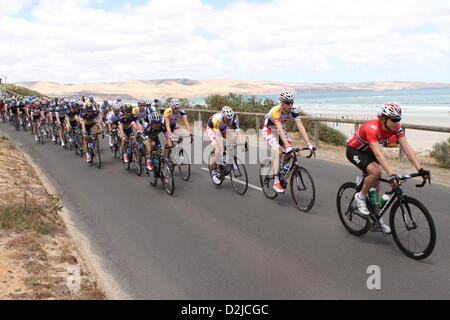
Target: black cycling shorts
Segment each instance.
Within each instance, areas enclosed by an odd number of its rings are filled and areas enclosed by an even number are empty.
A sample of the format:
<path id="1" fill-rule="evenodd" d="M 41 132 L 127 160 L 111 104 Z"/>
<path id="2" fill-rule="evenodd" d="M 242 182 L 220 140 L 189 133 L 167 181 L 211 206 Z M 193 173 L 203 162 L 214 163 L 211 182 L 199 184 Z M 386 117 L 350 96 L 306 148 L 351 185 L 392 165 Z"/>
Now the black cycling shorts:
<path id="1" fill-rule="evenodd" d="M 378 161 L 373 153 L 368 153 L 361 151 L 349 146 L 347 146 L 346 153 L 347 158 L 349 161 L 360 169 L 365 173 L 367 173 L 366 168 L 373 162 L 379 163 L 378 162 Z"/>

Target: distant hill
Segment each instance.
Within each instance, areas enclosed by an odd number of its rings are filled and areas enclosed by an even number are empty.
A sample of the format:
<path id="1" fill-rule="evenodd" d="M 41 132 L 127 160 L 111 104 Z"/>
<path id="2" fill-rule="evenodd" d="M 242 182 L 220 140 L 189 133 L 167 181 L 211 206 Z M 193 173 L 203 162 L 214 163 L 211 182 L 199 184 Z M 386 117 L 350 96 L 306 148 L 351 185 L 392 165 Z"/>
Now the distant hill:
<path id="1" fill-rule="evenodd" d="M 0 87 L 0 92 L 8 95 L 19 96 L 33 96 L 44 97 L 44 95 L 39 92 L 30 89 L 24 86 L 13 85 L 9 84 L 1 84 Z"/>
<path id="2" fill-rule="evenodd" d="M 341 83 L 328 83 L 316 84 L 270 81 L 251 81 L 227 79 L 194 80 L 188 79 L 161 79 L 157 80 L 132 80 L 124 82 L 63 84 L 45 81 L 16 83 L 19 85 L 52 96 L 70 96 L 93 95 L 97 97 L 114 98 L 119 95 L 126 99 L 141 98 L 188 97 L 201 97 L 213 94 L 226 94 L 230 92 L 241 94 L 255 95 L 260 94 L 276 94 L 286 89 L 290 89 L 300 93 L 340 91 L 372 91 L 418 89 L 446 88 L 450 89 L 450 84 L 442 83 L 414 82 L 403 82 L 399 81 L 385 82 Z"/>

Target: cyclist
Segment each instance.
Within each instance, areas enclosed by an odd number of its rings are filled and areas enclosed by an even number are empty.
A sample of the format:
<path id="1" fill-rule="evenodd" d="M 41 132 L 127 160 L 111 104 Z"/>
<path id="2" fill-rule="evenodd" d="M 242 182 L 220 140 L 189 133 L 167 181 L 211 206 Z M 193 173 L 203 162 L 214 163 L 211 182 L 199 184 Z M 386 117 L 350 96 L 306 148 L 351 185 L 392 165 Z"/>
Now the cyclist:
<path id="1" fill-rule="evenodd" d="M 64 103 L 56 107 L 56 119 L 59 129 L 59 135 L 61 142 L 61 146 L 65 148 L 65 143 L 63 137 L 63 132 L 65 127 L 65 123 L 66 113 L 68 110 L 69 101 L 65 100 L 62 102 Z"/>
<path id="2" fill-rule="evenodd" d="M 102 105 L 100 107 L 101 118 L 103 122 L 103 124 L 106 124 L 106 119 L 107 115 L 111 110 L 111 106 L 106 98 L 105 100 L 104 98 Z"/>
<path id="3" fill-rule="evenodd" d="M 33 131 L 35 135 L 35 140 L 38 141 L 37 129 L 38 121 L 41 121 L 41 124 L 43 127 L 45 118 L 44 119 L 41 107 L 41 103 L 40 101 L 36 101 L 32 108 L 30 112 L 31 114 L 31 118 L 33 125 Z"/>
<path id="4" fill-rule="evenodd" d="M 54 128 L 55 128 L 57 123 L 56 116 L 58 105 L 57 99 L 56 97 L 54 101 L 52 104 L 49 109 L 48 119 L 49 119 L 51 135 L 52 137 L 52 141 L 55 142 L 56 140 L 56 138 L 54 134 Z"/>
<path id="5" fill-rule="evenodd" d="M 371 188 L 377 188 L 377 194 L 380 194 L 380 186 L 379 181 L 383 168 L 390 178 L 391 186 L 396 187 L 401 183 L 398 176 L 392 168 L 379 145 L 394 135 L 398 142 L 403 149 L 408 159 L 421 175 L 426 176 L 430 176 L 430 171 L 423 169 L 417 159 L 414 151 L 407 141 L 404 131 L 400 124 L 402 113 L 401 108 L 398 104 L 392 103 L 386 103 L 381 109 L 378 115 L 378 119 L 368 121 L 361 126 L 352 138 L 347 141 L 347 149 L 346 154 L 348 160 L 360 169 L 367 174 L 361 191 L 355 195 L 355 201 L 360 212 L 364 215 L 369 215 L 369 211 L 366 204 L 367 194 Z M 380 222 L 385 232 L 390 234 L 390 229 L 381 219 Z"/>
<path id="6" fill-rule="evenodd" d="M 161 147 L 161 143 L 159 137 L 162 132 L 166 140 L 166 144 L 170 147 L 173 145 L 170 139 L 168 139 L 167 131 L 162 119 L 161 115 L 157 112 L 152 112 L 150 116 L 150 123 L 143 127 L 141 132 L 143 132 L 144 136 L 144 143 L 146 147 L 146 159 L 147 169 L 152 172 L 153 168 L 153 164 L 151 160 L 151 153 L 152 149 L 157 149 Z"/>
<path id="7" fill-rule="evenodd" d="M 93 105 L 88 102 L 85 107 L 84 112 L 82 112 L 80 118 L 81 122 L 81 126 L 84 138 L 83 141 L 83 146 L 86 151 L 86 159 L 89 164 L 92 160 L 90 157 L 87 146 L 88 136 L 91 132 L 92 129 L 95 134 L 98 128 L 101 130 L 97 133 L 102 133 L 103 129 L 101 121 L 99 115 L 99 111 L 95 110 Z"/>
<path id="8" fill-rule="evenodd" d="M 217 165 L 219 158 L 224 152 L 224 147 L 222 142 L 222 138 L 226 139 L 230 142 L 236 140 L 236 135 L 241 144 L 244 140 L 244 136 L 240 130 L 238 117 L 229 106 L 224 106 L 220 112 L 215 114 L 208 119 L 207 123 L 206 130 L 210 143 L 214 148 L 214 157 L 213 162 L 211 165 L 212 170 L 211 173 L 214 183 L 220 184 L 219 174 L 217 171 Z M 248 151 L 247 145 L 245 145 L 245 151 Z"/>
<path id="9" fill-rule="evenodd" d="M 121 111 L 121 107 L 119 104 L 115 104 L 112 111 L 109 112 L 106 117 L 106 122 L 110 133 L 114 132 L 112 131 L 118 128 L 119 120 L 119 118 L 124 115 Z M 111 134 L 109 137 L 109 143 L 111 149 L 113 147 Z"/>
<path id="10" fill-rule="evenodd" d="M 133 133 L 133 127 L 137 126 L 137 131 L 142 129 L 135 116 L 132 115 L 133 109 L 130 103 L 124 106 L 124 114 L 120 116 L 118 121 L 119 125 L 119 131 L 121 138 L 121 145 L 123 152 L 123 158 L 125 163 L 129 162 L 128 154 L 126 148 L 126 142 L 130 137 Z"/>
<path id="11" fill-rule="evenodd" d="M 1 98 L 0 96 L 0 118 L 3 119 L 4 119 L 5 115 L 4 113 L 5 111 L 5 103 L 2 96 Z"/>
<path id="12" fill-rule="evenodd" d="M 82 121 L 79 119 L 80 113 L 81 108 L 82 110 L 83 104 L 81 101 L 77 101 L 79 102 L 74 102 L 70 103 L 69 108 L 66 112 L 65 123 L 66 121 L 66 128 L 68 128 L 69 132 L 68 131 L 69 136 L 69 140 L 72 144 L 73 129 L 74 130 L 79 127 L 79 123 Z"/>
<path id="13" fill-rule="evenodd" d="M 99 111 L 100 108 L 98 104 L 94 99 L 94 96 L 90 95 L 88 99 L 88 101 L 86 105 L 89 104 L 91 104 L 93 106 L 94 110 Z"/>
<path id="14" fill-rule="evenodd" d="M 295 121 L 297 128 L 310 150 L 315 150 L 315 148 L 310 142 L 309 137 L 303 125 L 300 114 L 297 108 L 293 107 L 295 97 L 293 92 L 289 91 L 283 91 L 280 95 L 280 105 L 272 108 L 266 116 L 262 133 L 266 142 L 275 154 L 273 161 L 274 183 L 273 187 L 276 192 L 283 193 L 284 189 L 281 184 L 279 178 L 280 160 L 284 164 L 288 158 L 288 154 L 293 151 L 292 144 L 292 139 L 288 134 L 286 128 L 286 122 L 293 118 Z M 286 153 L 285 157 L 281 159 L 283 151 Z"/>
<path id="15" fill-rule="evenodd" d="M 146 101 L 143 99 L 138 99 L 137 102 L 137 107 L 133 108 L 133 116 L 136 117 L 137 121 L 139 121 L 142 126 L 146 126 L 150 121 L 150 112 L 146 105 Z"/>
<path id="16" fill-rule="evenodd" d="M 191 137 L 193 137 L 187 117 L 186 112 L 182 109 L 180 100 L 175 98 L 171 100 L 170 107 L 165 110 L 164 115 L 164 120 L 168 134 L 170 139 L 174 133 L 177 134 L 180 129 L 177 123 L 179 119 L 183 119 L 184 124 Z"/>

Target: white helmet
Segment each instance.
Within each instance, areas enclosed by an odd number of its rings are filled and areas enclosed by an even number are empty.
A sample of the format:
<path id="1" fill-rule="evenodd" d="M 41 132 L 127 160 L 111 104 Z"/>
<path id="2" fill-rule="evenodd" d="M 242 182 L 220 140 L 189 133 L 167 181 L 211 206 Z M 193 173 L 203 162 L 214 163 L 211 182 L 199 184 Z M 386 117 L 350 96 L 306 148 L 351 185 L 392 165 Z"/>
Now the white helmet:
<path id="1" fill-rule="evenodd" d="M 235 114 L 231 108 L 227 106 L 224 106 L 221 111 L 223 116 L 228 119 L 232 119 L 233 118 Z"/>
<path id="2" fill-rule="evenodd" d="M 121 105 L 119 103 L 115 103 L 117 104 L 114 104 L 113 109 L 117 111 L 120 111 L 121 109 Z"/>
<path id="3" fill-rule="evenodd" d="M 119 95 L 116 99 L 118 101 L 122 101 L 122 99 Z"/>
<path id="4" fill-rule="evenodd" d="M 282 102 L 293 103 L 295 98 L 294 93 L 288 90 L 284 91 L 280 94 L 280 101 Z"/>
<path id="5" fill-rule="evenodd" d="M 381 108 L 380 113 L 378 114 L 383 115 L 389 118 L 401 118 L 401 113 L 402 115 L 401 108 L 398 104 L 392 103 L 385 103 Z"/>
<path id="6" fill-rule="evenodd" d="M 171 100 L 171 107 L 175 109 L 177 109 L 181 108 L 181 103 L 179 99 L 175 98 Z"/>

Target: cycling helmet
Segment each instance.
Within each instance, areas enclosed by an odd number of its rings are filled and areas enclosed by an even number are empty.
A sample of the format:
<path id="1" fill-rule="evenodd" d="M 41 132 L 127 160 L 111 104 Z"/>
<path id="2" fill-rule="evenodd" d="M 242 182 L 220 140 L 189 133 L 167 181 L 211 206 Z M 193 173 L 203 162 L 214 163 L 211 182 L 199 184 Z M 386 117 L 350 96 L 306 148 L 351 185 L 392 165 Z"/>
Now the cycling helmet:
<path id="1" fill-rule="evenodd" d="M 85 110 L 88 111 L 93 111 L 94 109 L 93 105 L 89 103 L 87 103 L 85 107 Z"/>
<path id="2" fill-rule="evenodd" d="M 228 119 L 232 119 L 233 118 L 235 114 L 231 108 L 227 106 L 224 106 L 221 111 L 224 118 Z"/>
<path id="3" fill-rule="evenodd" d="M 116 99 L 118 101 L 122 101 L 122 99 L 119 95 Z"/>
<path id="4" fill-rule="evenodd" d="M 120 104 L 116 103 L 113 107 L 114 110 L 116 111 L 120 111 L 122 107 Z"/>
<path id="5" fill-rule="evenodd" d="M 152 124 L 153 123 L 159 122 L 161 121 L 161 117 L 159 113 L 160 112 L 152 112 L 150 116 Z"/>
<path id="6" fill-rule="evenodd" d="M 181 103 L 179 99 L 175 98 L 171 100 L 171 104 L 170 102 L 172 108 L 175 109 L 180 109 L 181 107 Z"/>
<path id="7" fill-rule="evenodd" d="M 143 99 L 137 99 L 137 103 L 138 105 L 142 105 L 145 104 L 145 100 Z"/>
<path id="8" fill-rule="evenodd" d="M 145 99 L 145 105 L 150 106 L 152 105 L 152 103 L 151 99 Z"/>
<path id="9" fill-rule="evenodd" d="M 385 116 L 389 118 L 401 118 L 401 113 L 402 115 L 401 108 L 398 104 L 392 103 L 385 103 L 383 107 L 382 105 L 380 112 L 380 115 Z"/>
<path id="10" fill-rule="evenodd" d="M 295 98 L 294 93 L 288 90 L 284 91 L 280 94 L 280 101 L 282 102 L 289 103 L 293 103 Z"/>
<path id="11" fill-rule="evenodd" d="M 134 110 L 133 109 L 131 105 L 132 104 L 125 104 L 124 109 L 124 110 L 126 113 L 130 113 Z"/>

